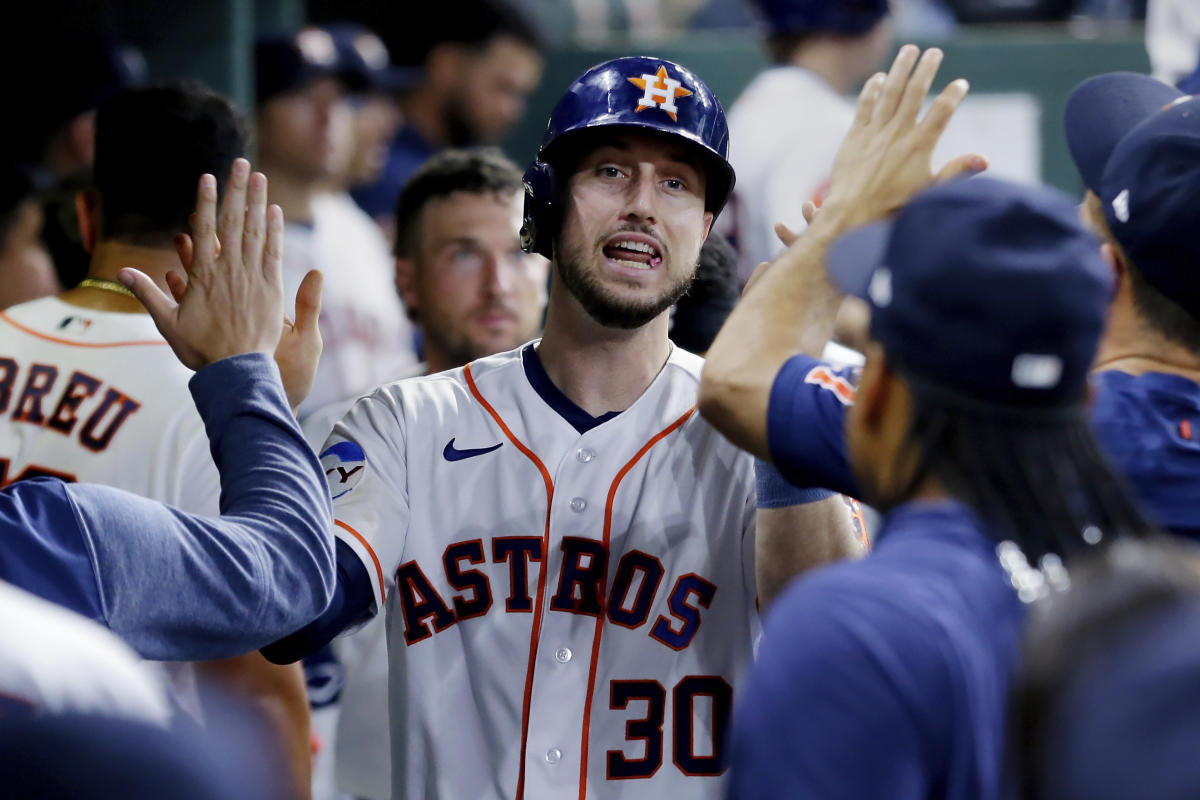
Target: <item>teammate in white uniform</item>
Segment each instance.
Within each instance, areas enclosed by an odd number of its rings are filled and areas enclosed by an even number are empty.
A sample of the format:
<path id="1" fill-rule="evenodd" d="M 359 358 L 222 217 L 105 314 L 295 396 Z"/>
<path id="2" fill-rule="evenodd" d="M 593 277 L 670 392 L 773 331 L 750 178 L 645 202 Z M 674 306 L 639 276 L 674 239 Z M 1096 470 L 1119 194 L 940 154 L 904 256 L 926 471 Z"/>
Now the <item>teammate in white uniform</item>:
<path id="1" fill-rule="evenodd" d="M 774 232 L 774 223 L 782 221 L 797 232 L 806 227 L 801 208 L 806 201 L 819 202 L 825 191 L 834 157 L 853 119 L 854 102 L 845 95 L 877 68 L 890 41 L 887 0 L 754 0 L 766 30 L 766 47 L 773 66 L 755 77 L 731 107 L 729 118 L 731 134 L 730 159 L 740 178 L 733 198 L 728 233 L 739 252 L 739 276 L 744 284 L 757 264 L 774 259 L 784 248 Z"/>
<path id="2" fill-rule="evenodd" d="M 6 621 L 0 627 L 0 718 L 10 711 L 29 711 L 35 713 L 87 712 L 165 724 L 171 715 L 167 695 L 158 675 L 141 662 L 130 648 L 99 625 L 0 580 L 0 617 Z"/>
<path id="3" fill-rule="evenodd" d="M 325 274 L 320 323 L 324 347 L 313 389 L 300 407 L 301 417 L 336 400 L 354 398 L 416 363 L 411 329 L 393 285 L 391 259 L 378 228 L 344 196 L 325 193 L 346 158 L 345 147 L 339 148 L 338 135 L 350 129 L 350 111 L 344 94 L 347 66 L 341 59 L 333 37 L 322 29 L 306 28 L 291 36 L 261 36 L 256 45 L 257 87 L 257 131 L 260 166 L 271 182 L 272 200 L 282 206 L 287 223 L 284 253 L 285 295 L 291 299 L 304 276 L 314 268 Z"/>
<path id="4" fill-rule="evenodd" d="M 555 257 L 544 338 L 448 372 L 391 384 L 359 402 L 333 432 L 322 455 L 334 500 L 339 556 L 338 598 L 320 621 L 265 650 L 272 658 L 294 657 L 349 622 L 386 608 L 390 661 L 394 798 L 717 797 L 725 768 L 724 733 L 737 685 L 748 667 L 759 630 L 755 586 L 755 497 L 752 462 L 694 414 L 701 360 L 667 340 L 668 309 L 690 283 L 703 239 L 733 184 L 723 111 L 710 89 L 688 70 L 663 59 L 621 58 L 594 67 L 572 84 L 552 115 L 538 158 L 526 173 L 525 248 Z M 840 499 L 800 506 L 822 525 L 803 534 L 853 537 Z"/>
<path id="5" fill-rule="evenodd" d="M 218 513 L 220 485 L 203 424 L 187 389 L 192 372 L 179 363 L 139 301 L 113 280 L 121 267 L 136 266 L 164 286 L 166 273 L 181 265 L 172 238 L 186 229 L 201 174 L 229 175 L 230 165 L 248 146 L 245 123 L 228 101 L 201 87 L 163 87 L 127 91 L 104 104 L 97 115 L 96 191 L 82 196 L 81 229 L 92 257 L 87 281 L 63 294 L 13 306 L 0 314 L 0 479 L 4 483 L 41 475 L 112 485 L 198 514 Z M 304 699 L 299 670 L 278 668 L 253 654 L 200 666 L 200 674 L 257 698 L 261 705 L 289 720 L 285 733 L 295 750 L 307 745 L 307 712 L 296 704 Z M 190 663 L 166 665 L 181 706 L 200 717 L 202 713 L 194 688 L 197 676 Z M 299 765 L 307 765 L 307 752 L 294 752 Z"/>

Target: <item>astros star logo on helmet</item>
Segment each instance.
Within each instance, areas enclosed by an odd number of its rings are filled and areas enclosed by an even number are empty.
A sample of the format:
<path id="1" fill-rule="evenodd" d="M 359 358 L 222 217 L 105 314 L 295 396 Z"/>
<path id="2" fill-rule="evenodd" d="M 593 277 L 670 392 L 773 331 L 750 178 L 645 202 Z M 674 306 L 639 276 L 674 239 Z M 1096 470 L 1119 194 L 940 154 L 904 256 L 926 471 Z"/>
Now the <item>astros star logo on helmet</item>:
<path id="1" fill-rule="evenodd" d="M 643 74 L 639 77 L 629 77 L 628 81 L 644 91 L 635 111 L 640 112 L 649 108 L 658 107 L 667 113 L 673 121 L 677 121 L 675 100 L 693 94 L 691 90 L 684 88 L 679 80 L 669 77 L 665 66 L 660 65 L 656 74 Z"/>

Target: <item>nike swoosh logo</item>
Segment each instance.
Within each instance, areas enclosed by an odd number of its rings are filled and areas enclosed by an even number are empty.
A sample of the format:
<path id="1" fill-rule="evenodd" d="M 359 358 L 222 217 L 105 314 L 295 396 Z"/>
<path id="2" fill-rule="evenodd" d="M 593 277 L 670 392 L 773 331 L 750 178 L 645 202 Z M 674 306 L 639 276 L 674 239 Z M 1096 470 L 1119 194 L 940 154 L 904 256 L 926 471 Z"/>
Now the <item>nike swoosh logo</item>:
<path id="1" fill-rule="evenodd" d="M 453 437 L 447 444 L 443 451 L 444 458 L 448 461 L 457 461 L 470 458 L 488 453 L 498 449 L 504 444 L 502 442 L 490 447 L 469 449 L 456 449 L 454 446 L 455 439 Z"/>

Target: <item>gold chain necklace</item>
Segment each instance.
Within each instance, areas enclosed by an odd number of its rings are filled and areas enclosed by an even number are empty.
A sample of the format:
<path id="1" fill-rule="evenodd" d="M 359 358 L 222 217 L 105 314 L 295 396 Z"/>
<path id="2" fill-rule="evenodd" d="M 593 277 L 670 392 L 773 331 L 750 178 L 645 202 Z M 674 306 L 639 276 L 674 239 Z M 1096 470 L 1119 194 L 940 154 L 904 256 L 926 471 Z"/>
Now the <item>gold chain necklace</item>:
<path id="1" fill-rule="evenodd" d="M 77 287 L 90 288 L 112 292 L 136 299 L 136 295 L 123 285 L 118 282 L 106 279 L 88 277 L 81 281 Z"/>

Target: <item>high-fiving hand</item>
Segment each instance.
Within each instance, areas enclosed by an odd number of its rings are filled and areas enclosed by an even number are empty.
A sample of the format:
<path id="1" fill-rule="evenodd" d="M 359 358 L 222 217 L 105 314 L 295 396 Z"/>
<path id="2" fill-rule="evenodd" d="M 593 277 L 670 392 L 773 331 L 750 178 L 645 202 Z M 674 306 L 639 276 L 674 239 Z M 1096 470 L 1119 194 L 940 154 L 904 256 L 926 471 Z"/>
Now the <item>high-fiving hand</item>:
<path id="1" fill-rule="evenodd" d="M 988 161 L 980 154 L 963 154 L 951 160 L 935 175 L 932 169 L 932 154 L 953 114 L 966 95 L 969 87 L 965 79 L 952 80 L 935 99 L 924 117 L 919 116 L 944 56 L 941 50 L 932 47 L 922 54 L 914 44 L 901 47 L 888 73 L 879 73 L 867 81 L 859 95 L 854 121 L 835 158 L 830 178 L 830 189 L 819 217 L 835 217 L 843 230 L 890 215 L 929 185 L 985 170 Z M 788 244 L 795 238 L 786 228 L 777 231 Z M 815 209 L 806 209 L 806 219 L 815 216 Z"/>
<path id="2" fill-rule="evenodd" d="M 172 271 L 166 278 L 172 296 L 168 296 L 145 274 L 133 268 L 122 269 L 117 276 L 141 301 L 180 360 L 191 369 L 199 369 L 218 360 L 243 353 L 260 352 L 273 355 L 280 365 L 290 402 L 297 405 L 310 388 L 322 346 L 317 324 L 320 309 L 321 275 L 316 270 L 307 274 L 298 291 L 294 324 L 285 315 L 282 269 L 284 219 L 280 207 L 267 204 L 267 179 L 262 173 L 251 173 L 249 161 L 238 158 L 233 163 L 217 222 L 217 182 L 211 174 L 200 177 L 191 235 L 181 234 L 175 242 L 187 277 Z"/>

